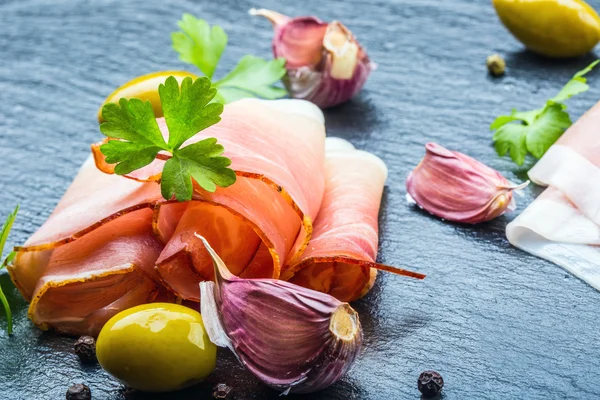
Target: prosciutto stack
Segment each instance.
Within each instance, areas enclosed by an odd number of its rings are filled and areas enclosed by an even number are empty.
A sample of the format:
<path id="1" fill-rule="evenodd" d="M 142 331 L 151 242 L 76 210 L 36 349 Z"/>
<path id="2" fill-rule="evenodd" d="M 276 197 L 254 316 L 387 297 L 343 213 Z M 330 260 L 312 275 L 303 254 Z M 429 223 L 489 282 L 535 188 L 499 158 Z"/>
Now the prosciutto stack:
<path id="1" fill-rule="evenodd" d="M 96 335 L 107 320 L 122 309 L 153 301 L 199 301 L 199 281 L 214 279 L 212 261 L 195 233 L 205 236 L 234 274 L 248 278 L 284 279 L 309 288 L 329 293 L 343 301 L 352 301 L 366 294 L 374 282 L 377 269 L 394 269 L 375 263 L 378 243 L 377 217 L 387 170 L 384 163 L 374 155 L 358 150 L 342 139 L 326 139 L 323 115 L 316 106 L 301 100 L 262 101 L 245 99 L 227 105 L 219 123 L 199 133 L 192 141 L 214 136 L 224 146 L 238 177 L 234 185 L 209 193 L 195 186 L 193 201 L 179 203 L 161 198 L 159 183 L 163 160 L 159 160 L 127 177 L 113 175 L 112 166 L 105 163 L 98 144 L 92 147 L 94 157 L 89 158 L 47 221 L 19 250 L 9 272 L 16 286 L 30 303 L 29 316 L 42 329 L 53 328 L 63 333 Z M 166 135 L 166 125 L 159 119 L 159 125 Z M 422 276 L 396 270 L 408 276 Z"/>
<path id="2" fill-rule="evenodd" d="M 513 245 L 537 256 L 551 260 L 600 291 L 600 117 L 600 103 L 598 103 L 576 122 L 547 152 L 529 172 L 530 179 L 537 184 L 548 187 L 526 210 L 507 226 L 506 233 L 509 240 Z"/>

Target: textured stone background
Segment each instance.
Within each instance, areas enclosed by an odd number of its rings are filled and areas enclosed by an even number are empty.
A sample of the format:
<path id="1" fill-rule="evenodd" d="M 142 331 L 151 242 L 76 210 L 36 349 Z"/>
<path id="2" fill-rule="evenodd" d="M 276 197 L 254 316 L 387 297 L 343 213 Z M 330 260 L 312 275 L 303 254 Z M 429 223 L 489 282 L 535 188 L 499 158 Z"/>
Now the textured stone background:
<path id="1" fill-rule="evenodd" d="M 22 208 L 9 243 L 22 243 L 47 218 L 88 153 L 88 145 L 100 137 L 95 116 L 101 101 L 117 86 L 138 75 L 158 70 L 192 68 L 181 63 L 170 46 L 170 35 L 183 12 L 190 12 L 222 26 L 231 37 L 219 73 L 228 70 L 246 53 L 270 57 L 271 28 L 266 21 L 249 17 L 246 10 L 256 5 L 293 15 L 310 14 L 343 21 L 355 32 L 379 66 L 362 93 L 351 102 L 326 112 L 328 134 L 348 138 L 358 147 L 378 154 L 389 166 L 390 176 L 381 211 L 381 262 L 409 267 L 429 274 L 424 282 L 382 274 L 372 293 L 355 304 L 365 328 L 366 347 L 352 372 L 335 386 L 308 399 L 419 399 L 415 379 L 424 368 L 440 370 L 446 381 L 444 399 L 590 399 L 599 397 L 600 345 L 597 326 L 600 294 L 558 267 L 512 248 L 504 236 L 505 225 L 515 214 L 475 227 L 444 223 L 405 204 L 405 177 L 423 155 L 423 144 L 430 140 L 467 153 L 503 172 L 510 180 L 522 181 L 529 166 L 521 168 L 495 155 L 488 126 L 495 117 L 515 107 L 526 110 L 538 107 L 593 57 L 569 61 L 547 61 L 524 51 L 499 23 L 489 0 L 304 1 L 148 1 L 0 0 L 0 214 L 2 218 L 19 202 Z M 202 385 L 173 396 L 126 395 L 121 386 L 96 367 L 82 367 L 70 350 L 74 340 L 36 330 L 26 318 L 26 307 L 5 273 L 0 280 L 15 309 L 16 335 L 7 337 L 3 317 L 0 321 L 0 399 L 61 399 L 70 383 L 85 382 L 92 388 L 94 399 L 207 398 L 213 384 L 224 381 L 234 386 L 239 398 L 265 399 L 278 397 L 245 372 L 228 353 L 222 352 L 217 373 Z M 590 74 L 592 90 L 572 100 L 569 107 L 577 118 L 598 99 L 600 85 L 597 72 Z M 486 76 L 485 57 L 495 51 L 507 57 L 508 76 L 496 80 Z M 531 186 L 519 201 L 519 211 L 541 191 Z M 600 1 L 590 2 L 599 9 Z"/>

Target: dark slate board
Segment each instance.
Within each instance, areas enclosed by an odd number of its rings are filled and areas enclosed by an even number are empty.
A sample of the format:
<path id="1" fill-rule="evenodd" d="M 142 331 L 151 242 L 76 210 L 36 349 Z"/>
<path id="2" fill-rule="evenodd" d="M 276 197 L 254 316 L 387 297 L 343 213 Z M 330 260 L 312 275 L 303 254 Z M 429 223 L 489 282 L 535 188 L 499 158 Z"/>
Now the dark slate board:
<path id="1" fill-rule="evenodd" d="M 227 71 L 245 52 L 270 57 L 271 28 L 266 21 L 249 17 L 246 10 L 257 5 L 293 15 L 310 14 L 343 21 L 355 32 L 379 66 L 362 93 L 351 102 L 326 112 L 328 134 L 345 138 L 385 159 L 391 172 L 381 211 L 380 262 L 413 268 L 429 275 L 424 282 L 383 274 L 369 296 L 355 304 L 363 322 L 366 346 L 353 371 L 332 388 L 304 399 L 419 399 L 415 381 L 422 370 L 431 368 L 440 371 L 446 380 L 444 399 L 599 399 L 600 343 L 598 339 L 599 293 L 554 265 L 510 247 L 503 228 L 515 214 L 475 227 L 445 223 L 405 204 L 405 177 L 422 156 L 424 143 L 434 140 L 452 149 L 459 149 L 503 172 L 510 180 L 524 180 L 527 167 L 520 168 L 495 154 L 487 127 L 494 117 L 515 108 L 537 108 L 577 70 L 589 63 L 594 57 L 568 61 L 548 61 L 526 52 L 501 26 L 489 1 L 478 0 L 334 1 L 312 0 L 285 3 L 267 0 L 261 4 L 248 1 L 83 1 L 1 0 L 0 7 L 0 216 L 4 217 L 17 202 L 23 207 L 10 239 L 10 245 L 21 243 L 46 219 L 88 154 L 88 145 L 100 137 L 95 116 L 101 101 L 117 86 L 138 75 L 158 70 L 187 68 L 170 48 L 170 34 L 182 12 L 191 12 L 224 27 L 231 39 L 221 67 Z M 239 366 L 230 354 L 222 351 L 217 372 L 205 383 L 181 393 L 158 396 L 129 393 L 97 367 L 82 367 L 71 352 L 73 339 L 39 331 L 26 319 L 26 306 L 4 273 L 0 280 L 15 310 L 15 336 L 7 337 L 4 317 L 0 322 L 0 399 L 61 399 L 71 383 L 84 382 L 90 386 L 95 399 L 207 399 L 213 384 L 224 381 L 234 386 L 239 399 L 278 398 Z M 503 79 L 492 79 L 486 74 L 485 57 L 496 51 L 506 56 L 509 74 Z M 597 72 L 591 74 L 594 89 L 569 103 L 576 118 L 594 103 L 600 92 Z M 530 187 L 519 201 L 519 211 L 540 192 L 540 188 Z"/>

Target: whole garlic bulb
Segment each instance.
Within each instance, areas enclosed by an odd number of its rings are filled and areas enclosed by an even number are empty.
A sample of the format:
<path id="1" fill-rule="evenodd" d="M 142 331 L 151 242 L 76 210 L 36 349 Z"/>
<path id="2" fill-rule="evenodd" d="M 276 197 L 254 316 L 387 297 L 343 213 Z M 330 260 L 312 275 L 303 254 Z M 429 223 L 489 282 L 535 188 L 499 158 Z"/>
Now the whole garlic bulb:
<path id="1" fill-rule="evenodd" d="M 375 64 L 370 61 L 366 53 L 349 29 L 337 20 L 327 24 L 316 17 L 308 16 L 292 18 L 270 10 L 260 9 L 252 9 L 249 14 L 263 16 L 271 21 L 275 30 L 273 41 L 273 53 L 276 58 L 283 57 L 286 61 L 287 74 L 284 78 L 284 83 L 292 97 L 308 100 L 323 108 L 334 106 L 349 100 L 362 89 L 371 71 L 375 69 Z"/>

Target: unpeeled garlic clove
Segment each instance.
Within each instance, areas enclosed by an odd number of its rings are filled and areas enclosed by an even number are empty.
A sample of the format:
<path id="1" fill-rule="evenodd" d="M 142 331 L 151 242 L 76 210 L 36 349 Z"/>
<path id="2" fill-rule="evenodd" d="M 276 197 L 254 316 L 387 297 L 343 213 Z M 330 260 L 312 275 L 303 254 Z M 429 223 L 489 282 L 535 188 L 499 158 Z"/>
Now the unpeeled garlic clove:
<path id="1" fill-rule="evenodd" d="M 513 191 L 523 189 L 530 181 L 514 186 L 497 171 L 468 156 L 459 152 L 451 151 L 435 143 L 426 143 L 426 156 L 409 175 L 406 184 L 409 201 L 413 201 L 421 207 L 432 214 L 450 221 L 473 224 L 491 220 L 514 208 Z"/>
<path id="2" fill-rule="evenodd" d="M 348 304 L 340 301 L 329 295 L 297 286 L 288 282 L 272 279 L 243 279 L 232 275 L 205 239 L 197 235 L 202 240 L 213 260 L 215 267 L 215 282 L 201 282 L 201 311 L 205 327 L 211 341 L 218 346 L 230 348 L 245 367 L 254 375 L 269 386 L 285 393 L 309 393 L 323 389 L 334 383 L 349 370 L 360 350 L 362 342 L 362 331 L 358 315 Z"/>
<path id="3" fill-rule="evenodd" d="M 273 11 L 262 9 L 252 9 L 249 14 L 263 16 L 271 21 L 274 27 L 273 52 L 276 58 L 282 57 L 286 59 L 286 68 L 288 72 L 284 79 L 284 83 L 292 97 L 308 100 L 323 108 L 330 107 L 347 101 L 360 91 L 364 85 L 370 73 L 375 67 L 350 30 L 338 21 L 327 23 L 315 17 L 303 17 L 291 18 Z"/>

